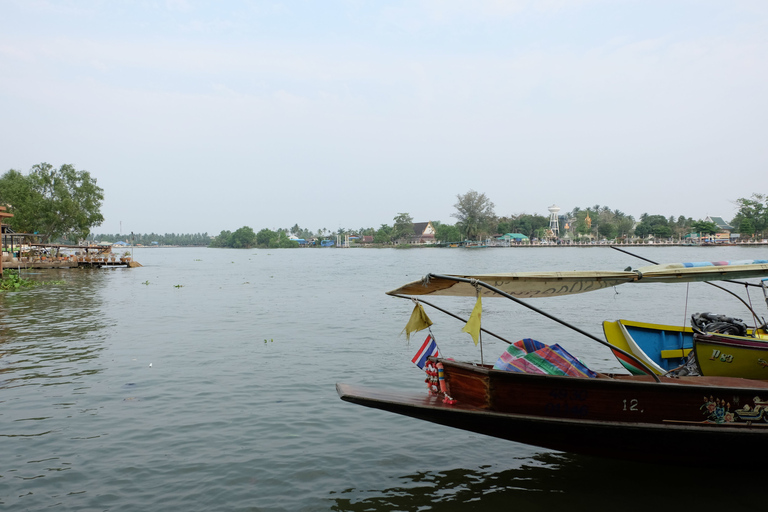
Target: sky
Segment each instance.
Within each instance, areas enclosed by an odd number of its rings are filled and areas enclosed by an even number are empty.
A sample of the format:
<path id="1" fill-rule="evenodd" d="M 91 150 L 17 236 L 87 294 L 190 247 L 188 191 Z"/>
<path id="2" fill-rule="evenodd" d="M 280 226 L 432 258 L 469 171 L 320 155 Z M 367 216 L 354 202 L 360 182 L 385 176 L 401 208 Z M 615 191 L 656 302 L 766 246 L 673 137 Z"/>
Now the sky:
<path id="1" fill-rule="evenodd" d="M 457 195 L 473 190 L 487 194 L 499 216 L 547 213 L 553 203 L 564 212 L 599 204 L 638 217 L 644 213 L 702 219 L 708 215 L 733 218 L 737 199 L 768 191 L 768 2 L 761 0 L 555 0 L 229 1 L 165 0 L 0 0 L 0 174 L 14 168 L 25 173 L 41 162 L 88 171 L 104 191 L 103 222 L 93 233 L 217 233 L 246 226 L 253 228 L 357 229 L 392 224 L 397 213 L 409 213 L 416 222 L 434 220 L 453 224 Z"/>

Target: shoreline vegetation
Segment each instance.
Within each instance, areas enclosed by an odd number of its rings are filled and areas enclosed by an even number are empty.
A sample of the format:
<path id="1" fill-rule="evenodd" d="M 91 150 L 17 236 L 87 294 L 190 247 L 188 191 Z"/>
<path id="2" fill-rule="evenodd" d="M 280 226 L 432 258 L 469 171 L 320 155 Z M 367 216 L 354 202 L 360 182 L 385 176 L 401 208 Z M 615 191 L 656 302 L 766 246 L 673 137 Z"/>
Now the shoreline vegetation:
<path id="1" fill-rule="evenodd" d="M 768 246 L 768 240 L 749 240 L 733 242 L 714 243 L 697 243 L 670 241 L 656 241 L 612 242 L 608 243 L 600 242 L 577 242 L 561 244 L 553 243 L 519 243 L 488 245 L 484 248 L 539 248 L 568 247 L 587 248 L 617 246 L 622 247 L 684 247 L 688 246 L 707 247 L 746 246 Z M 253 246 L 246 249 L 302 248 L 319 249 L 336 248 L 380 249 L 384 248 L 397 249 L 423 249 L 456 248 L 447 243 L 417 244 L 403 244 L 351 243 L 348 247 L 340 246 L 330 246 L 322 247 L 318 245 L 293 245 L 286 247 Z M 235 247 L 219 247 L 208 244 L 195 245 L 191 244 L 179 245 L 174 244 L 164 245 L 157 244 L 151 245 L 138 244 L 132 247 L 145 249 L 158 248 L 226 248 L 231 249 Z"/>
<path id="2" fill-rule="evenodd" d="M 450 224 L 439 221 L 415 222 L 409 213 L 398 213 L 393 219 L 392 225 L 384 224 L 377 228 L 339 228 L 334 231 L 323 228 L 313 231 L 295 224 L 292 228 L 262 229 L 257 232 L 247 225 L 233 231 L 223 230 L 216 237 L 205 234 L 130 235 L 130 245 L 186 245 L 222 248 L 295 248 L 312 246 L 319 247 L 409 247 L 460 245 L 472 241 L 482 246 L 522 247 L 529 246 L 658 245 L 689 245 L 764 244 L 768 230 L 768 195 L 753 193 L 750 198 L 740 198 L 734 202 L 739 212 L 729 221 L 717 216 L 696 220 L 690 217 L 642 214 L 638 220 L 620 210 L 598 205 L 584 208 L 577 207 L 560 215 L 560 208 L 554 205 L 549 208 L 550 215 L 528 214 L 496 216 L 493 203 L 485 194 L 471 190 L 464 194 L 458 194 L 453 215 L 458 222 Z M 92 241 L 129 242 L 126 236 L 102 234 L 88 236 Z M 523 241 L 497 240 L 505 234 L 522 235 Z"/>
<path id="3" fill-rule="evenodd" d="M 41 281 L 25 278 L 20 276 L 18 271 L 10 269 L 3 271 L 3 278 L 0 282 L 0 291 L 17 291 L 24 288 L 28 288 L 46 285 L 44 286 L 64 284 L 64 280 Z"/>
<path id="4" fill-rule="evenodd" d="M 691 218 L 642 214 L 639 221 L 620 211 L 597 205 L 583 209 L 577 208 L 560 216 L 557 206 L 550 207 L 551 217 L 536 214 L 498 217 L 493 212 L 493 205 L 485 195 L 471 191 L 457 197 L 455 217 L 460 220 L 453 225 L 435 221 L 415 223 L 408 213 L 397 213 L 392 226 L 382 224 L 379 228 L 339 229 L 335 233 L 323 227 L 314 232 L 295 224 L 292 228 L 262 229 L 257 233 L 247 225 L 232 232 L 226 229 L 213 238 L 206 233 L 186 234 L 147 234 L 126 236 L 105 234 L 91 235 L 87 238 L 95 242 L 122 242 L 142 246 L 206 246 L 214 248 L 247 248 L 352 247 L 395 247 L 402 248 L 447 246 L 462 246 L 471 240 L 482 246 L 524 247 L 531 246 L 657 245 L 695 245 L 766 244 L 765 231 L 768 226 L 768 196 L 754 193 L 751 199 L 739 199 L 740 211 L 729 224 L 719 216 L 695 221 Z M 514 240 L 499 240 L 505 235 L 515 234 Z M 734 235 L 733 225 L 739 226 L 738 234 Z"/>
<path id="5" fill-rule="evenodd" d="M 496 215 L 494 204 L 486 194 L 472 190 L 455 196 L 453 224 L 435 220 L 413 219 L 408 212 L 396 213 L 391 224 L 370 227 L 309 230 L 296 224 L 292 228 L 262 229 L 258 232 L 246 225 L 234 231 L 224 230 L 214 237 L 207 233 L 181 234 L 93 234 L 92 229 L 105 221 L 101 211 L 105 193 L 90 174 L 67 163 L 57 168 L 45 162 L 34 166 L 27 175 L 12 169 L 0 176 L 0 205 L 6 208 L 3 232 L 26 234 L 54 244 L 77 245 L 81 242 L 135 246 L 203 246 L 225 248 L 294 248 L 310 246 L 329 247 L 408 247 L 439 244 L 486 246 L 556 245 L 657 244 L 671 243 L 697 245 L 704 243 L 761 243 L 768 233 L 768 194 L 757 193 L 732 201 L 738 213 L 730 220 L 715 215 L 697 220 L 683 215 L 671 216 L 644 213 L 637 219 L 617 209 L 599 205 L 563 211 L 556 204 L 547 208 L 549 215 L 525 214 Z"/>

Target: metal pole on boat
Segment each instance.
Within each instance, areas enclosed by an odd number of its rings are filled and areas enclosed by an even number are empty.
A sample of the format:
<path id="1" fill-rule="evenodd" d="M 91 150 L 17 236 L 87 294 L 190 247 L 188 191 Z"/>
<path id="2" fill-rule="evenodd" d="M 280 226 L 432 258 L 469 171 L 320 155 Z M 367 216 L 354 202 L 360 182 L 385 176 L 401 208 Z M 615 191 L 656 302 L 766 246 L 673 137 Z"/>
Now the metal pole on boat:
<path id="1" fill-rule="evenodd" d="M 612 345 L 596 336 L 581 329 L 571 324 L 521 300 L 497 288 L 482 281 L 455 276 L 435 274 L 427 274 L 428 279 L 435 278 L 467 283 L 481 286 L 511 300 L 516 303 L 533 311 L 600 343 L 613 351 L 618 352 L 630 358 L 637 363 L 643 368 L 653 377 L 656 382 L 661 382 L 658 376 L 643 362 L 633 355 Z"/>
<path id="2" fill-rule="evenodd" d="M 768 305 L 768 278 L 764 278 L 761 280 L 761 284 L 767 307 Z"/>

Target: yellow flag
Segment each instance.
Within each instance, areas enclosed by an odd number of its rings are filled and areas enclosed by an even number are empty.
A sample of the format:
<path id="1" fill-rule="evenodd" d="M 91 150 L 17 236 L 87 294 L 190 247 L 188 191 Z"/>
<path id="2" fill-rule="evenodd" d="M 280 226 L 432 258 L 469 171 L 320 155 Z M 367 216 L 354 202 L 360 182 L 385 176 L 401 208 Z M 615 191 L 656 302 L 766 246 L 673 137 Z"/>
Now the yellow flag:
<path id="1" fill-rule="evenodd" d="M 462 331 L 471 335 L 475 344 L 478 345 L 480 333 L 482 307 L 481 298 L 478 294 L 477 300 L 469 319 L 462 329 Z"/>
<path id="2" fill-rule="evenodd" d="M 414 308 L 411 316 L 403 331 L 406 335 L 407 340 L 409 340 L 411 333 L 419 331 L 431 326 L 433 322 L 428 317 L 421 304 L 417 303 Z"/>

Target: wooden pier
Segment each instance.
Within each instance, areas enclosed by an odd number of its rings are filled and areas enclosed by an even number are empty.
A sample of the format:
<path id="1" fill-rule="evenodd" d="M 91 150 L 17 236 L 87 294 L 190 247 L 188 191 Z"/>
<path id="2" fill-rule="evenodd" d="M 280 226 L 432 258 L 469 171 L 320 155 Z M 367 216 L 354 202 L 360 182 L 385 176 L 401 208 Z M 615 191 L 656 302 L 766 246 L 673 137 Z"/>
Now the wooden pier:
<path id="1" fill-rule="evenodd" d="M 75 259 L 66 259 L 62 261 L 56 260 L 43 260 L 21 261 L 25 258 L 14 258 L 8 261 L 4 260 L 2 263 L 2 269 L 43 269 L 76 268 L 98 268 L 111 267 L 134 268 L 143 266 L 139 263 L 134 261 L 123 261 L 119 260 L 113 261 L 79 261 Z"/>
<path id="2" fill-rule="evenodd" d="M 81 246 L 57 244 L 29 243 L 15 251 L 4 252 L 2 258 L 2 269 L 46 269 L 69 268 L 94 268 L 115 267 L 130 268 L 141 267 L 142 265 L 134 261 L 128 252 L 120 256 L 111 252 L 110 246 Z M 65 255 L 66 251 L 74 254 Z M 12 236 L 21 236 L 17 234 Z"/>

